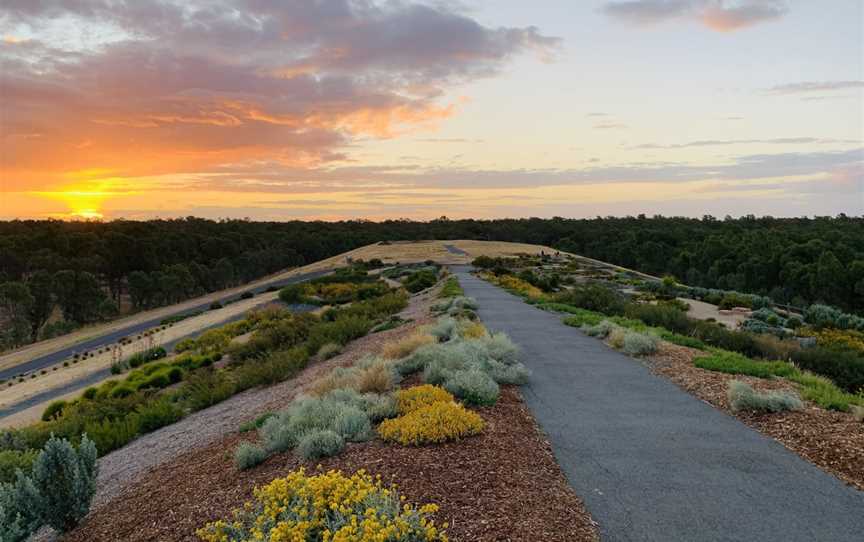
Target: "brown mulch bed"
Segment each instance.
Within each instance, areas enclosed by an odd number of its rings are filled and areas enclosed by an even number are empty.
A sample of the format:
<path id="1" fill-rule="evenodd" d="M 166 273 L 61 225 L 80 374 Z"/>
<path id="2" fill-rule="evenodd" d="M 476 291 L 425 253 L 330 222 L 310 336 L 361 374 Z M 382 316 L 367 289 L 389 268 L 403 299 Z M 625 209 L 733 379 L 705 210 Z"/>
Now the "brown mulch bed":
<path id="1" fill-rule="evenodd" d="M 398 485 L 409 502 L 438 504 L 437 522 L 448 522 L 450 540 L 474 541 L 597 541 L 597 529 L 560 471 L 546 439 L 542 436 L 515 387 L 504 387 L 497 405 L 479 410 L 487 425 L 482 435 L 456 442 L 426 447 L 402 447 L 377 441 L 349 445 L 341 455 L 314 463 L 305 463 L 289 453 L 277 455 L 256 468 L 240 472 L 233 466 L 232 451 L 244 437 L 234 434 L 206 448 L 192 451 L 148 473 L 115 500 L 94 513 L 64 541 L 107 541 L 196 540 L 194 530 L 209 521 L 229 517 L 230 511 L 250 498 L 253 489 L 304 465 L 308 471 L 331 468 L 351 472 L 362 468 Z"/>
<path id="2" fill-rule="evenodd" d="M 650 370 L 668 378 L 681 388 L 712 405 L 733 415 L 749 426 L 773 438 L 814 464 L 860 490 L 864 490 L 864 424 L 855 420 L 852 414 L 826 410 L 808 402 L 803 410 L 774 413 L 759 413 L 750 411 L 732 412 L 726 394 L 729 380 L 741 380 L 762 391 L 783 389 L 796 391 L 796 385 L 784 379 L 762 379 L 741 375 L 734 375 L 704 370 L 693 365 L 693 358 L 705 354 L 696 350 L 664 342 L 657 354 L 648 358 Z"/>

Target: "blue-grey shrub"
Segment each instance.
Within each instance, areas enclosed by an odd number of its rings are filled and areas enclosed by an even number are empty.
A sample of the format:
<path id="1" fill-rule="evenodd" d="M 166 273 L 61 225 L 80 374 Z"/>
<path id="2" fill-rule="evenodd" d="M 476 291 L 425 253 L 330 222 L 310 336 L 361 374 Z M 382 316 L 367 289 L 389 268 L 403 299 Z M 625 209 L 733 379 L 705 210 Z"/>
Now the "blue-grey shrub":
<path id="1" fill-rule="evenodd" d="M 506 364 L 513 364 L 519 362 L 520 353 L 519 349 L 505 333 L 499 332 L 490 335 L 489 337 L 481 338 L 480 341 L 485 347 L 490 357 L 497 361 Z"/>
<path id="2" fill-rule="evenodd" d="M 362 408 L 369 418 L 370 422 L 375 423 L 379 422 L 385 419 L 392 418 L 398 415 L 397 404 L 393 396 L 388 394 L 382 395 L 372 393 L 368 393 L 363 395 L 364 404 Z"/>
<path id="3" fill-rule="evenodd" d="M 359 409 L 352 406 L 346 406 L 337 416 L 334 421 L 332 429 L 346 440 L 353 442 L 359 442 L 367 440 L 372 437 L 372 429 L 369 417 L 366 413 Z"/>
<path id="4" fill-rule="evenodd" d="M 67 440 L 52 436 L 46 444 L 34 463 L 31 478 L 36 489 L 41 496 L 43 518 L 46 524 L 61 532 L 65 532 L 73 528 L 87 515 L 96 487 L 96 476 L 98 472 L 96 445 L 85 434 L 77 451 L 72 446 Z"/>
<path id="5" fill-rule="evenodd" d="M 656 352 L 658 347 L 658 342 L 657 338 L 651 335 L 629 331 L 624 334 L 622 348 L 623 352 L 632 356 L 644 356 Z"/>
<path id="6" fill-rule="evenodd" d="M 530 377 L 530 370 L 521 363 L 517 362 L 509 365 L 493 360 L 489 360 L 485 365 L 485 370 L 492 378 L 496 382 L 500 384 L 523 385 L 527 383 Z"/>
<path id="7" fill-rule="evenodd" d="M 328 429 L 310 431 L 301 437 L 296 450 L 298 455 L 305 460 L 311 460 L 336 455 L 343 449 L 345 441 L 341 435 Z"/>
<path id="8" fill-rule="evenodd" d="M 296 447 L 298 436 L 288 424 L 290 417 L 285 413 L 279 413 L 269 418 L 262 426 L 259 431 L 265 449 L 268 454 L 281 452 Z"/>
<path id="9" fill-rule="evenodd" d="M 803 408 L 803 401 L 793 393 L 781 391 L 758 392 L 745 382 L 733 380 L 728 383 L 727 395 L 733 411 L 750 410 L 765 412 L 776 412 L 790 410 L 798 410 Z"/>
<path id="10" fill-rule="evenodd" d="M 435 337 L 441 342 L 445 342 L 451 339 L 454 335 L 458 324 L 457 320 L 449 316 L 445 316 L 438 319 L 436 323 L 429 328 L 429 333 Z"/>
<path id="11" fill-rule="evenodd" d="M 465 403 L 469 405 L 475 405 L 486 406 L 495 404 L 498 398 L 500 391 L 498 384 L 489 375 L 481 370 L 461 370 L 453 372 L 444 382 L 444 388 Z"/>
<path id="12" fill-rule="evenodd" d="M 44 508 L 42 499 L 31 479 L 18 470 L 16 474 L 15 483 L 0 483 L 0 542 L 23 542 L 43 525 L 42 515 Z"/>
<path id="13" fill-rule="evenodd" d="M 588 325 L 582 326 L 581 330 L 589 336 L 605 339 L 610 333 L 618 327 L 617 325 L 608 320 L 603 320 L 594 326 Z"/>
<path id="14" fill-rule="evenodd" d="M 235 463 L 240 470 L 244 470 L 256 466 L 261 463 L 267 458 L 268 454 L 266 450 L 260 446 L 244 440 L 237 448 L 234 455 Z"/>

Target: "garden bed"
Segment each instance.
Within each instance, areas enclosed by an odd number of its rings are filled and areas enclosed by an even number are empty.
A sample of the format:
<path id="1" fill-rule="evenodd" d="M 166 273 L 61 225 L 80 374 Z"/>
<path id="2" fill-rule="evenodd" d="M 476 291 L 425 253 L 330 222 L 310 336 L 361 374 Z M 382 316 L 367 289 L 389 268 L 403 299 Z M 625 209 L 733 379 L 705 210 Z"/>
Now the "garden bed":
<path id="1" fill-rule="evenodd" d="M 768 379 L 728 374 L 701 369 L 693 365 L 693 358 L 704 356 L 704 352 L 664 342 L 657 353 L 647 358 L 649 369 L 669 379 L 687 392 L 736 417 L 749 426 L 778 441 L 788 448 L 814 464 L 860 490 L 864 490 L 864 424 L 855 420 L 852 414 L 824 409 L 805 401 L 805 408 L 798 411 L 787 411 L 775 413 L 735 412 L 731 410 L 727 396 L 728 381 L 737 380 L 746 382 L 758 390 L 794 390 L 796 385 L 783 379 Z"/>
<path id="2" fill-rule="evenodd" d="M 194 531 L 209 521 L 229 516 L 231 510 L 250 498 L 253 489 L 304 465 L 310 473 L 336 468 L 349 473 L 361 468 L 397 484 L 408 500 L 420 504 L 433 502 L 441 506 L 435 520 L 448 523 L 450 540 L 507 540 L 582 541 L 597 540 L 596 528 L 559 469 L 549 445 L 536 426 L 516 387 L 506 386 L 496 406 L 479 410 L 487 428 L 480 436 L 435 446 L 417 447 L 394 446 L 378 441 L 349 445 L 341 455 L 306 464 L 291 453 L 276 454 L 257 468 L 239 472 L 233 464 L 233 448 L 246 437 L 234 434 L 213 445 L 187 453 L 148 473 L 134 486 L 90 516 L 83 525 L 65 538 L 69 541 L 137 540 L 195 540 Z"/>

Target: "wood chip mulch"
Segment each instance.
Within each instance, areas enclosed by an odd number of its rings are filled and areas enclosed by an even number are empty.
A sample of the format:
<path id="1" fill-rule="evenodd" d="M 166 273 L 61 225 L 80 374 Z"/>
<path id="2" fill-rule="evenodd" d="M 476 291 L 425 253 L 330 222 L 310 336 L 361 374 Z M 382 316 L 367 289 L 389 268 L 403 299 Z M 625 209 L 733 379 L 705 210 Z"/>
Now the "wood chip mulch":
<path id="1" fill-rule="evenodd" d="M 803 410 L 774 413 L 759 413 L 750 411 L 732 412 L 727 397 L 727 383 L 732 380 L 741 380 L 762 391 L 775 390 L 796 390 L 796 384 L 780 378 L 766 379 L 715 372 L 693 366 L 693 358 L 705 354 L 696 350 L 668 343 L 662 343 L 661 349 L 647 360 L 651 370 L 668 378 L 681 388 L 712 405 L 733 415 L 749 426 L 773 438 L 814 464 L 860 490 L 864 490 L 864 423 L 855 420 L 853 414 L 826 410 L 808 402 Z"/>
<path id="2" fill-rule="evenodd" d="M 550 448 L 515 387 L 506 386 L 496 406 L 479 410 L 487 425 L 482 435 L 456 442 L 426 447 L 404 447 L 376 441 L 350 445 L 339 456 L 308 464 L 289 453 L 274 456 L 256 468 L 240 472 L 233 465 L 232 452 L 240 440 L 255 437 L 233 434 L 207 447 L 192 451 L 147 473 L 115 500 L 91 514 L 85 522 L 65 538 L 68 542 L 197 540 L 193 532 L 208 521 L 229 517 L 230 511 L 250 499 L 254 485 L 262 485 L 304 465 L 308 471 L 339 469 L 349 473 L 362 468 L 398 485 L 407 500 L 419 504 L 433 502 L 441 506 L 435 521 L 448 523 L 451 541 L 598 541 L 596 527 L 561 473 Z"/>

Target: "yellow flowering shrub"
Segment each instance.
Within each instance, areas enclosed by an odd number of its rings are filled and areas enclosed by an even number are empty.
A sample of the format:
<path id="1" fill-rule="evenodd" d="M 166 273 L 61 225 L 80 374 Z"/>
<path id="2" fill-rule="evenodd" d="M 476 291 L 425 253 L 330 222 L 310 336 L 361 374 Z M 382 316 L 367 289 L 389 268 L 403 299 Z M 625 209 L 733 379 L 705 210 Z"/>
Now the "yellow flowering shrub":
<path id="1" fill-rule="evenodd" d="M 452 402 L 455 400 L 452 394 L 440 387 L 428 384 L 424 384 L 397 391 L 394 395 L 396 400 L 398 412 L 403 415 L 438 402 Z"/>
<path id="2" fill-rule="evenodd" d="M 460 332 L 462 337 L 466 339 L 479 339 L 487 336 L 487 330 L 484 325 L 478 322 L 468 322 L 461 327 Z"/>
<path id="3" fill-rule="evenodd" d="M 462 438 L 480 433 L 484 427 L 484 423 L 481 417 L 475 413 L 454 402 L 436 402 L 394 419 L 385 420 L 378 426 L 378 433 L 384 440 L 397 442 L 404 445 L 419 445 L 429 443 L 438 443 Z"/>
<path id="4" fill-rule="evenodd" d="M 511 275 L 503 275 L 499 276 L 489 273 L 483 273 L 481 277 L 486 280 L 502 287 L 506 289 L 514 291 L 530 299 L 539 299 L 545 296 L 542 290 L 523 280 Z"/>
<path id="5" fill-rule="evenodd" d="M 349 477 L 338 471 L 331 470 L 324 474 L 309 476 L 301 469 L 254 491 L 255 499 L 233 513 L 233 518 L 210 523 L 197 531 L 198 538 L 206 542 L 245 542 L 250 541 L 287 542 L 405 542 L 412 541 L 447 542 L 446 523 L 439 527 L 428 517 L 439 509 L 433 504 L 417 507 L 404 503 L 395 486 L 383 486 L 380 476 L 373 477 L 361 469 Z"/>
<path id="6" fill-rule="evenodd" d="M 864 352 L 864 333 L 854 330 L 842 330 L 830 328 L 813 333 L 819 346 L 847 348 L 861 352 Z"/>

